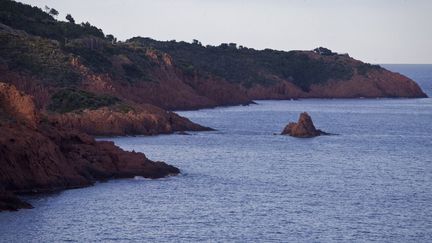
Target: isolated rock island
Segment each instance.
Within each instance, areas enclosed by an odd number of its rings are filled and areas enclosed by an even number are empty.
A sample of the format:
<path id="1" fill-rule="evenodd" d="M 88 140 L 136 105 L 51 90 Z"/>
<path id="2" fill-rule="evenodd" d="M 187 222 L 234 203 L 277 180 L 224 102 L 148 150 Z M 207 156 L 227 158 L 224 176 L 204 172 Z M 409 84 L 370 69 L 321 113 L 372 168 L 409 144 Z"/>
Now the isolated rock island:
<path id="1" fill-rule="evenodd" d="M 281 134 L 282 135 L 287 135 L 295 137 L 303 138 L 307 138 L 314 137 L 322 135 L 331 135 L 318 129 L 316 129 L 311 118 L 308 113 L 304 112 L 300 114 L 300 115 L 297 123 L 291 122 L 284 128 Z"/>

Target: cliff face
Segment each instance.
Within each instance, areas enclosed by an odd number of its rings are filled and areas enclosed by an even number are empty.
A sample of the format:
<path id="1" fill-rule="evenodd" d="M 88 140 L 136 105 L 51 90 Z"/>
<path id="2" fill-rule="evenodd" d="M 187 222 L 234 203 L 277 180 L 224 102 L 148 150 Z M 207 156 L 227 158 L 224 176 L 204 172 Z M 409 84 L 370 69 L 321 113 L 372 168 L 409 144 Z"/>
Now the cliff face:
<path id="1" fill-rule="evenodd" d="M 91 137 L 82 133 L 72 132 L 57 129 L 42 124 L 38 129 L 33 129 L 23 125 L 13 124 L 2 124 L 0 134 L 0 153 L 1 157 L 0 182 L 4 189 L 15 192 L 24 192 L 47 191 L 91 185 L 96 180 L 112 178 L 132 177 L 136 175 L 151 178 L 157 178 L 179 173 L 178 169 L 161 162 L 154 162 L 149 160 L 141 153 L 123 151 L 111 142 L 98 142 Z"/>
<path id="2" fill-rule="evenodd" d="M 115 111 L 106 107 L 95 110 L 91 110 L 87 109 L 79 112 L 72 112 L 61 114 L 53 114 L 49 116 L 49 120 L 57 127 L 67 129 L 75 129 L 89 134 L 96 135 L 112 136 L 141 134 L 146 135 L 166 134 L 178 131 L 206 131 L 212 129 L 193 123 L 188 119 L 180 116 L 172 112 L 165 111 L 159 108 L 149 105 L 143 105 L 139 106 L 135 106 L 135 110 L 125 112 Z"/>
<path id="3" fill-rule="evenodd" d="M 381 97 L 394 98 L 398 97 L 403 98 L 417 98 L 428 97 L 414 81 L 400 74 L 391 72 L 386 70 L 375 70 L 363 75 L 354 75 L 351 79 L 343 81 L 331 81 L 324 85 L 318 85 L 312 86 L 309 94 L 304 97 L 333 98 L 352 98 L 363 97 L 372 98 Z"/>
<path id="4" fill-rule="evenodd" d="M 30 97 L 17 90 L 15 86 L 9 85 L 5 83 L 0 83 L 0 113 L 1 111 L 5 114 L 12 114 L 16 119 L 24 121 L 30 125 L 35 126 L 39 121 L 39 117 L 36 111 L 35 105 Z"/>
<path id="5" fill-rule="evenodd" d="M 246 93 L 240 86 L 228 82 L 222 78 L 215 76 L 207 76 L 197 73 L 192 73 L 186 74 L 178 67 L 174 63 L 173 59 L 168 54 L 153 50 L 146 50 L 143 54 L 153 65 L 147 70 L 147 74 L 151 77 L 152 81 L 142 81 L 133 83 L 123 82 L 118 82 L 108 75 L 98 75 L 79 64 L 81 70 L 86 69 L 86 75 L 82 85 L 83 89 L 99 93 L 109 93 L 125 100 L 129 100 L 139 104 L 151 104 L 168 110 L 179 109 L 193 109 L 206 108 L 227 105 L 250 104 L 251 100 Z M 114 57 L 114 65 L 118 65 L 118 57 Z"/>
<path id="6" fill-rule="evenodd" d="M 23 207 L 29 207 L 29 205 L 14 197 L 13 193 L 43 192 L 91 185 L 97 180 L 138 176 L 150 178 L 157 178 L 179 173 L 178 169 L 163 162 L 155 162 L 148 159 L 141 153 L 123 151 L 111 142 L 96 141 L 90 136 L 77 131 L 58 128 L 54 127 L 45 121 L 39 121 L 39 115 L 32 102 L 31 98 L 18 91 L 11 85 L 0 83 L 0 201 L 0 210 L 8 210 Z"/>
<path id="7" fill-rule="evenodd" d="M 324 52 L 319 50 L 307 51 L 277 51 L 268 49 L 260 51 L 244 47 L 238 47 L 234 44 L 222 44 L 218 46 L 204 46 L 197 44 L 170 41 L 166 42 L 137 37 L 129 40 L 127 42 L 150 48 L 155 48 L 169 54 L 172 59 L 171 63 L 177 66 L 182 73 L 192 73 L 199 76 L 213 77 L 213 83 L 206 80 L 202 82 L 215 87 L 220 85 L 231 89 L 237 97 L 244 97 L 249 100 L 258 99 L 322 98 L 393 97 L 418 98 L 427 96 L 414 81 L 400 74 L 391 72 L 377 65 L 373 65 L 356 60 L 345 54 L 332 53 L 329 49 Z M 191 85 L 196 90 L 195 86 Z"/>
<path id="8" fill-rule="evenodd" d="M 414 81 L 400 74 L 384 70 L 380 71 L 372 71 L 366 75 L 354 75 L 348 80 L 332 80 L 322 84 L 317 84 L 311 85 L 310 90 L 306 91 L 303 90 L 287 80 L 281 80 L 277 84 L 269 86 L 258 85 L 246 90 L 248 96 L 252 99 L 280 99 L 303 98 L 358 98 L 362 97 L 369 98 L 417 98 L 428 97 Z"/>
<path id="9" fill-rule="evenodd" d="M 249 104 L 255 99 L 324 98 L 393 97 L 414 98 L 427 97 L 421 89 L 414 81 L 400 74 L 391 72 L 380 67 L 366 64 L 346 56 L 340 56 L 323 57 L 313 52 L 296 52 L 300 59 L 305 58 L 321 64 L 323 69 L 329 69 L 323 74 L 317 71 L 317 82 L 311 76 L 304 85 L 301 81 L 269 70 L 264 70 L 256 75 L 259 79 L 251 83 L 246 83 L 242 80 L 233 79 L 227 80 L 231 76 L 226 73 L 213 73 L 208 70 L 193 69 L 189 73 L 181 67 L 178 60 L 165 53 L 158 51 L 146 51 L 146 56 L 155 64 L 147 72 L 155 82 L 119 83 L 107 76 L 100 78 L 104 82 L 95 82 L 91 80 L 84 82 L 85 89 L 100 92 L 110 93 L 121 98 L 142 104 L 149 103 L 167 109 L 193 109 L 229 105 Z M 332 65 L 342 66 L 346 69 L 344 75 L 331 75 L 326 72 L 338 72 L 331 70 Z M 238 62 L 235 66 L 241 66 L 234 72 L 245 72 L 253 74 L 249 67 L 243 67 Z M 301 72 L 307 73 L 308 64 L 303 64 Z M 210 61 L 209 66 L 215 65 Z M 325 80 L 321 76 L 329 77 Z M 295 61 L 295 57 L 291 58 Z"/>

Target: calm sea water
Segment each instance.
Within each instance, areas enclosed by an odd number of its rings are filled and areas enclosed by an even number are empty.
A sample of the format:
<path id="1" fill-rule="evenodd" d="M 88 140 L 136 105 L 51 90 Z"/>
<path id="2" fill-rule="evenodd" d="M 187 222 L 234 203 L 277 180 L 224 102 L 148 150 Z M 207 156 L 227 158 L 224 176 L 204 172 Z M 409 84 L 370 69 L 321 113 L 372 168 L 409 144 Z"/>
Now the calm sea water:
<path id="1" fill-rule="evenodd" d="M 261 101 L 256 105 L 181 112 L 192 120 L 217 129 L 219 131 L 164 136 L 106 138 L 125 149 L 145 152 L 150 159 L 166 161 L 182 169 L 182 175 L 158 180 L 149 180 L 140 178 L 111 181 L 87 188 L 66 191 L 59 193 L 28 198 L 36 209 L 0 214 L 0 242 L 112 241 L 179 242 L 212 241 L 217 242 L 327 242 L 332 241 L 431 242 L 432 236 L 432 99 L 423 99 L 388 99 Z M 340 135 L 303 139 L 277 135 L 288 121 L 296 120 L 302 111 L 308 111 L 319 129 Z M 388 68 L 404 73 L 420 82 L 431 96 L 432 66 L 388 66 Z"/>

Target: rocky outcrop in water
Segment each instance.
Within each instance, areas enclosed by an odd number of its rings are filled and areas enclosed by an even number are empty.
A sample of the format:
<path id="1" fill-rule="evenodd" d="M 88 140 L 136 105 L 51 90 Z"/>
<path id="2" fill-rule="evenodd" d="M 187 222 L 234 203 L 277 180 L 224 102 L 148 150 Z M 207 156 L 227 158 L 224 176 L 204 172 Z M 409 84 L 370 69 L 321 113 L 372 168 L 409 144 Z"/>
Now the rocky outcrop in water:
<path id="1" fill-rule="evenodd" d="M 285 127 L 281 134 L 282 135 L 289 135 L 295 137 L 305 138 L 314 137 L 322 135 L 329 135 L 329 134 L 318 129 L 316 129 L 309 114 L 305 112 L 301 113 L 297 123 L 291 122 Z"/>
<path id="2" fill-rule="evenodd" d="M 147 159 L 145 155 L 141 153 L 124 151 L 111 142 L 97 141 L 92 137 L 76 130 L 66 130 L 52 126 L 48 121 L 39 121 L 38 117 L 40 116 L 32 103 L 30 97 L 26 96 L 10 85 L 0 83 L 0 202 L 0 210 L 6 210 L 30 207 L 28 205 L 15 197 L 13 193 L 30 193 L 51 191 L 92 185 L 95 181 L 113 178 L 124 178 L 136 176 L 142 176 L 148 178 L 158 178 L 178 174 L 180 169 L 162 162 L 157 162 Z"/>

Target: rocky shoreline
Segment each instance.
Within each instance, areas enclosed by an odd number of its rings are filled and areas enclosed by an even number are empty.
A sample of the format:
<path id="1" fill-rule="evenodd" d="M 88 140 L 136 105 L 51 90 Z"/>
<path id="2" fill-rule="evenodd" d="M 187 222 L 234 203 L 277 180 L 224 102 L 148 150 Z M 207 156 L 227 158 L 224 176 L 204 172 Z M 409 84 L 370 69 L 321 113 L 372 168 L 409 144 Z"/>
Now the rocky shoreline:
<path id="1" fill-rule="evenodd" d="M 148 160 L 144 154 L 124 151 L 110 142 L 97 141 L 91 136 L 151 135 L 177 133 L 183 134 L 187 131 L 208 131 L 213 129 L 194 123 L 171 110 L 186 110 L 235 105 L 249 105 L 255 100 L 268 99 L 390 97 L 420 98 L 427 96 L 414 81 L 400 74 L 391 72 L 379 66 L 361 62 L 343 54 L 334 53 L 324 48 L 310 51 L 298 51 L 256 50 L 231 43 L 218 46 L 203 46 L 199 42 L 191 43 L 173 41 L 165 42 L 139 37 L 117 42 L 112 35 L 105 35 L 102 30 L 88 23 L 65 22 L 55 18 L 41 9 L 14 1 L 3 0 L 0 19 L 0 82 L 0 103 L 0 210 L 6 210 L 30 207 L 15 197 L 15 193 L 40 192 L 88 186 L 99 180 L 139 176 L 155 178 L 178 174 L 180 169 L 162 162 Z M 300 119 L 299 123 L 288 125 L 286 133 L 301 136 L 324 134 Z"/>
<path id="2" fill-rule="evenodd" d="M 19 91 L 13 86 L 0 82 L 0 161 L 2 165 L 0 169 L 0 210 L 13 210 L 32 207 L 27 203 L 23 202 L 14 194 L 29 193 L 37 193 L 89 186 L 97 181 L 115 178 L 128 178 L 136 176 L 142 176 L 148 178 L 159 178 L 180 173 L 180 169 L 162 162 L 149 160 L 145 155 L 141 153 L 124 151 L 111 142 L 97 141 L 91 136 L 76 130 L 58 128 L 40 119 L 41 114 L 36 110 L 31 98 Z"/>
<path id="3" fill-rule="evenodd" d="M 212 129 L 192 122 L 188 119 L 180 116 L 173 112 L 164 110 L 151 105 L 135 105 L 133 110 L 125 112 L 114 111 L 107 107 L 94 110 L 87 109 L 79 112 L 72 112 L 61 114 L 49 114 L 48 119 L 55 127 L 66 129 L 74 129 L 96 136 L 113 136 L 136 135 L 146 135 L 169 134 L 176 132 L 193 131 L 211 131 Z"/>

